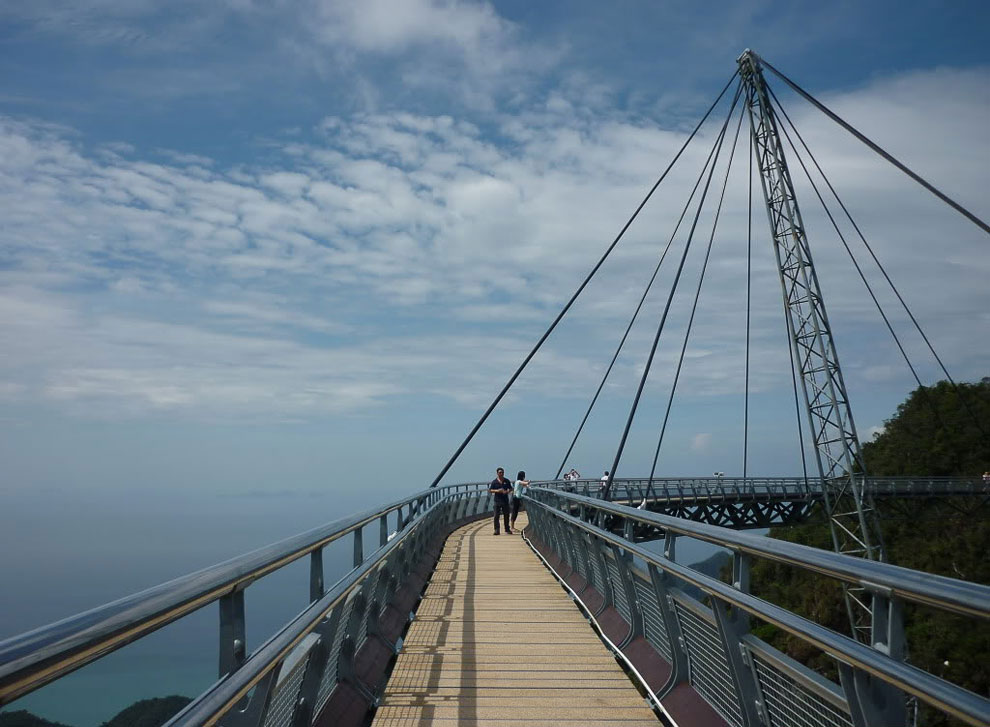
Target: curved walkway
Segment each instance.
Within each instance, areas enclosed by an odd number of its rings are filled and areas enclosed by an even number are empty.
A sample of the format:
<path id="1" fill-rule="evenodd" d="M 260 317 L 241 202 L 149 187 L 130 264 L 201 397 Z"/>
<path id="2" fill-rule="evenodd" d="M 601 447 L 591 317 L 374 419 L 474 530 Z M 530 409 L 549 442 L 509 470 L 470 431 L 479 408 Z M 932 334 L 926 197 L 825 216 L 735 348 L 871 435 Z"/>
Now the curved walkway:
<path id="1" fill-rule="evenodd" d="M 460 527 L 449 536 L 378 707 L 373 727 L 411 727 L 415 725 L 489 725 L 503 727 L 539 725 L 635 727 L 660 724 L 655 715 L 565 591 L 518 534 L 493 536 L 490 519 Z M 525 527 L 525 513 L 520 513 L 518 524 Z"/>

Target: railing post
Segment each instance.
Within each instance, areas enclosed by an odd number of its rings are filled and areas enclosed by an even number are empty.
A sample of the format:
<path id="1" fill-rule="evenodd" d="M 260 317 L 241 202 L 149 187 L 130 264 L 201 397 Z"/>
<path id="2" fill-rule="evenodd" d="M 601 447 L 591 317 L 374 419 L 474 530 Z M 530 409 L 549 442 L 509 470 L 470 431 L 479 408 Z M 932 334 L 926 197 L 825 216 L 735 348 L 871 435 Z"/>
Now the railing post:
<path id="1" fill-rule="evenodd" d="M 755 677 L 749 666 L 750 657 L 741 639 L 748 631 L 748 619 L 738 618 L 740 612 L 736 608 L 730 612 L 727 604 L 717 597 L 711 597 L 711 604 L 718 631 L 721 637 L 729 669 L 732 676 L 743 720 L 745 727 L 760 727 L 764 722 L 762 715 L 763 705 L 758 695 Z"/>
<path id="2" fill-rule="evenodd" d="M 732 586 L 741 592 L 750 593 L 750 575 L 751 557 L 746 553 L 734 551 L 732 557 Z M 750 627 L 750 618 L 748 613 L 740 611 L 737 617 L 737 622 L 745 626 L 745 631 L 748 632 Z"/>
<path id="3" fill-rule="evenodd" d="M 686 645 L 675 611 L 672 597 L 667 588 L 667 575 L 653 563 L 647 563 L 648 570 L 656 599 L 657 605 L 664 623 L 664 628 L 670 648 L 672 669 L 666 685 L 656 692 L 656 697 L 661 698 L 678 684 L 687 681 L 689 674 L 689 669 Z"/>
<path id="4" fill-rule="evenodd" d="M 592 586 L 597 590 L 596 576 L 600 576 L 603 580 L 602 586 L 605 590 L 601 594 L 603 598 L 603 603 L 599 610 L 599 614 L 608 606 L 614 606 L 615 598 L 607 563 L 605 559 L 604 550 L 610 546 L 596 537 L 578 529 L 577 535 L 586 552 L 585 560 L 588 584 Z M 599 570 L 596 575 L 593 560 L 599 564 Z"/>
<path id="5" fill-rule="evenodd" d="M 630 518 L 625 518 L 622 530 L 622 534 L 623 538 L 631 543 L 635 543 L 634 536 L 634 523 Z"/>
<path id="6" fill-rule="evenodd" d="M 667 530 L 664 537 L 663 553 L 664 557 L 673 562 L 676 562 L 675 559 L 676 541 L 677 535 Z"/>
<path id="7" fill-rule="evenodd" d="M 612 553 L 615 560 L 620 582 L 617 587 L 622 588 L 629 611 L 630 625 L 630 631 L 626 642 L 619 646 L 624 646 L 636 637 L 644 634 L 643 617 L 636 605 L 637 601 L 635 587 L 632 580 L 632 555 L 627 551 L 622 550 L 614 545 L 610 545 Z"/>
<path id="8" fill-rule="evenodd" d="M 547 517 L 554 543 L 552 543 L 557 554 L 561 561 L 561 566 L 565 566 L 570 570 L 559 574 L 562 579 L 566 579 L 571 573 L 575 572 L 574 557 L 569 536 L 567 535 L 565 523 L 553 513 L 549 513 Z"/>
<path id="9" fill-rule="evenodd" d="M 316 716 L 313 712 L 315 708 L 319 685 L 327 668 L 329 668 L 330 648 L 340 621 L 342 605 L 334 608 L 329 615 L 320 621 L 313 632 L 319 639 L 311 648 L 294 716 L 293 727 L 308 727 Z"/>
<path id="10" fill-rule="evenodd" d="M 379 520 L 380 531 L 379 535 L 380 547 L 384 547 L 388 542 L 388 530 L 387 513 L 381 516 Z"/>
<path id="11" fill-rule="evenodd" d="M 317 602 L 324 594 L 323 547 L 312 550 L 310 557 L 310 603 Z"/>
<path id="12" fill-rule="evenodd" d="M 353 531 L 353 567 L 358 567 L 364 561 L 363 544 L 363 527 L 359 527 Z"/>
<path id="13" fill-rule="evenodd" d="M 905 695 L 899 690 L 874 677 L 848 665 L 840 663 L 840 681 L 850 707 L 853 721 L 856 727 L 884 724 L 904 724 L 906 717 Z M 866 590 L 872 593 L 871 647 L 901 662 L 905 657 L 905 645 L 902 601 L 893 597 L 889 589 L 873 584 L 865 584 Z"/>
<path id="14" fill-rule="evenodd" d="M 736 608 L 730 609 L 721 599 L 712 597 L 712 608 L 718 630 L 723 643 L 729 669 L 733 679 L 744 723 L 749 727 L 756 727 L 769 722 L 765 710 L 760 689 L 753 668 L 752 659 L 742 639 L 750 631 L 750 619 L 749 614 Z M 751 557 L 746 553 L 734 551 L 732 555 L 732 587 L 742 592 L 750 593 L 750 573 Z"/>
<path id="15" fill-rule="evenodd" d="M 310 648 L 307 658 L 308 660 L 293 713 L 292 727 L 309 727 L 314 716 L 313 712 L 318 691 L 319 683 L 325 670 L 328 654 L 327 642 L 321 637 L 317 637 L 316 641 Z"/>
<path id="16" fill-rule="evenodd" d="M 555 522 L 557 518 L 554 511 L 549 507 L 541 511 L 544 531 L 544 542 L 552 549 L 559 559 L 563 559 L 560 541 L 558 536 Z"/>
<path id="17" fill-rule="evenodd" d="M 246 654 L 246 635 L 244 597 L 244 589 L 239 588 L 233 592 L 223 596 L 219 600 L 220 627 L 219 632 L 219 676 L 222 677 L 233 672 L 244 662 Z"/>

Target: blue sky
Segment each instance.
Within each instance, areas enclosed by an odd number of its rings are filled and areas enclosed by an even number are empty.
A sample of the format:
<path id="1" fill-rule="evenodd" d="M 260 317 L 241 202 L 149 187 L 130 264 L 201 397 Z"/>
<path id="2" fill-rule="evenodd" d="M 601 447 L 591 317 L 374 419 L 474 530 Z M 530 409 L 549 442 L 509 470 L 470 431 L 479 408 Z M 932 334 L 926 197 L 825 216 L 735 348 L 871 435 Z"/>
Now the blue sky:
<path id="1" fill-rule="evenodd" d="M 381 493 L 410 491 L 428 483 L 618 229 L 732 71 L 739 51 L 751 46 L 977 214 L 987 217 L 990 11 L 984 3 L 686 3 L 490 3 L 420 0 L 175 3 L 41 0 L 0 9 L 0 208 L 3 212 L 0 308 L 3 494 L 19 500 L 66 492 L 212 494 L 322 490 L 355 475 Z M 785 93 L 783 97 L 958 379 L 987 375 L 987 239 Z M 496 463 L 551 475 L 629 315 L 714 132 L 709 129 L 591 287 L 451 475 L 452 480 L 484 478 Z M 741 470 L 741 321 L 745 183 L 738 176 L 727 205 L 661 469 L 670 474 Z M 859 427 L 867 437 L 913 385 L 835 241 L 803 200 Z M 752 460 L 755 473 L 796 472 L 793 433 L 777 288 L 759 215 Z M 595 475 L 611 459 L 651 332 L 640 326 L 572 465 Z M 663 347 L 623 474 L 640 474 L 647 465 L 678 342 Z M 938 377 L 916 340 L 905 335 L 927 381 Z M 655 322 L 661 300 L 652 298 L 647 319 Z"/>

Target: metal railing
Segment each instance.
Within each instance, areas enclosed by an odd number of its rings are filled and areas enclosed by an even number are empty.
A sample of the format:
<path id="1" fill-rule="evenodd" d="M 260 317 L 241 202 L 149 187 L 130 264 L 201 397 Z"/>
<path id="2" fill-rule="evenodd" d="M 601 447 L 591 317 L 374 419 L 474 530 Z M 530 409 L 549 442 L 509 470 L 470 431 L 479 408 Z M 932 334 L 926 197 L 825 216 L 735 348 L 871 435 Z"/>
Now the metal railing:
<path id="1" fill-rule="evenodd" d="M 219 603 L 219 681 L 167 724 L 188 726 L 220 724 L 231 727 L 286 727 L 312 724 L 339 684 L 346 682 L 373 705 L 375 686 L 366 684 L 355 674 L 354 656 L 370 637 L 383 637 L 380 619 L 428 549 L 456 523 L 479 516 L 491 510 L 487 484 L 459 484 L 427 490 L 385 506 L 336 521 L 247 554 L 41 628 L 0 642 L 0 707 L 212 603 Z M 244 592 L 253 582 L 307 555 L 310 559 L 309 606 L 249 656 L 245 652 Z M 328 590 L 324 588 L 323 548 L 349 535 L 353 540 L 353 569 Z M 379 547 L 366 558 L 363 539 L 366 527 L 379 521 Z"/>
<path id="2" fill-rule="evenodd" d="M 642 636 L 671 668 L 669 678 L 652 693 L 658 704 L 678 685 L 686 682 L 730 724 L 739 727 L 812 725 L 862 727 L 904 724 L 904 695 L 912 695 L 940 711 L 971 725 L 990 724 L 990 700 L 904 662 L 903 603 L 911 602 L 974 619 L 990 619 L 990 587 L 983 586 L 664 515 L 559 490 L 532 487 L 527 500 L 532 535 L 553 552 L 570 572 L 578 574 L 603 597 L 598 613 L 612 605 L 630 627 L 619 648 Z M 872 595 L 873 627 L 871 646 L 864 644 L 749 594 L 749 567 L 753 558 L 769 559 L 831 579 L 862 586 Z M 785 631 L 837 660 L 840 683 L 836 684 L 783 654 L 749 633 L 751 616 Z M 732 586 L 674 562 L 676 539 L 686 535 L 732 551 Z M 662 555 L 630 541 L 634 525 L 648 525 L 666 533 Z M 629 538 L 605 530 L 594 524 L 607 514 Z M 711 603 L 707 606 L 684 591 L 684 583 L 702 591 Z"/>
<path id="3" fill-rule="evenodd" d="M 614 478 L 609 500 L 614 501 L 653 500 L 685 503 L 715 500 L 738 501 L 753 499 L 817 500 L 822 498 L 820 481 L 816 478 L 792 477 L 670 477 L 666 478 Z M 903 476 L 899 477 L 867 477 L 863 482 L 864 491 L 876 497 L 936 497 L 953 495 L 990 495 L 990 484 L 980 478 Z M 566 491 L 593 497 L 599 496 L 602 482 L 596 479 L 579 479 L 575 480 L 534 481 L 531 486 Z"/>

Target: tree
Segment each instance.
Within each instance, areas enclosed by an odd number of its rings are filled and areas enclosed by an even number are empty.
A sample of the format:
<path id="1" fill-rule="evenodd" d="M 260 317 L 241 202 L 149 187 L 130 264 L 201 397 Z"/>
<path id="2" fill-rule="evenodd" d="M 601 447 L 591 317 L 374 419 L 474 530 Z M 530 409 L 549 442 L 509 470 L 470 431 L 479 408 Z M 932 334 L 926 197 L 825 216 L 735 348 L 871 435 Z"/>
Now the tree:
<path id="1" fill-rule="evenodd" d="M 977 477 L 990 468 L 990 421 L 990 376 L 975 384 L 950 385 L 947 381 L 914 390 L 885 424 L 885 430 L 863 448 L 867 471 L 872 476 L 929 475 Z M 916 501 L 909 518 L 891 518 L 880 501 L 881 527 L 888 560 L 900 566 L 990 585 L 990 522 L 985 498 L 968 498 L 957 510 L 938 508 L 938 519 L 923 516 L 934 510 L 934 502 Z M 990 694 L 990 625 L 916 606 L 910 605 L 904 611 L 910 663 L 982 695 Z M 830 628 L 848 634 L 849 628 L 839 583 L 768 561 L 757 561 L 752 570 L 752 593 Z M 810 667 L 835 680 L 838 676 L 831 659 L 797 639 L 766 624 L 755 625 L 753 633 Z M 769 536 L 830 550 L 831 540 L 821 511 L 815 522 L 796 527 L 771 529 Z M 918 723 L 935 727 L 959 724 L 924 707 Z"/>
<path id="2" fill-rule="evenodd" d="M 931 387 L 918 387 L 898 408 L 894 417 L 886 421 L 883 432 L 862 447 L 867 473 L 876 476 L 920 475 L 939 476 L 979 476 L 990 468 L 990 377 L 985 377 L 978 383 L 953 385 L 943 380 Z"/>

